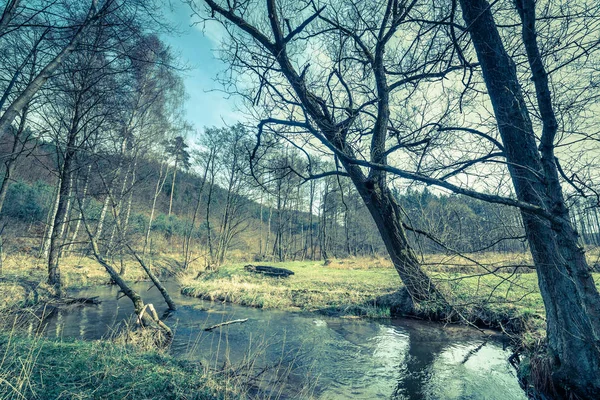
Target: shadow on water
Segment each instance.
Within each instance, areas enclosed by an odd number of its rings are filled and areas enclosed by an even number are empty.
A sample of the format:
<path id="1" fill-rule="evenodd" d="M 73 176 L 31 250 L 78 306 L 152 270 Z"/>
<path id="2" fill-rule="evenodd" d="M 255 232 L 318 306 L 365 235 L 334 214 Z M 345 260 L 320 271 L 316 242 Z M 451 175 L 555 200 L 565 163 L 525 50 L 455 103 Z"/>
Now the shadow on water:
<path id="1" fill-rule="evenodd" d="M 167 323 L 176 330 L 171 352 L 176 357 L 201 361 L 204 365 L 217 369 L 227 365 L 246 366 L 237 369 L 250 377 L 260 375 L 262 379 L 256 381 L 256 391 L 265 393 L 274 398 L 306 398 L 309 392 L 318 399 L 392 399 L 396 400 L 447 399 L 526 399 L 507 360 L 510 353 L 504 346 L 500 336 L 485 335 L 476 330 L 456 326 L 444 327 L 438 324 L 412 320 L 389 320 L 377 322 L 271 310 L 262 310 L 204 301 L 180 295 L 177 287 L 169 283 L 168 289 L 179 307 L 178 311 L 165 316 Z M 118 290 L 110 285 L 78 292 L 76 296 L 98 296 L 102 303 L 96 306 L 75 307 L 61 310 L 49 320 L 45 333 L 49 337 L 65 338 L 98 339 L 114 335 L 123 321 L 130 318 L 133 308 L 128 298 L 117 299 Z M 158 291 L 147 284 L 139 284 L 134 288 L 141 293 L 145 301 L 155 305 L 159 313 L 166 310 Z M 204 328 L 221 322 L 248 317 L 247 323 L 230 325 L 204 333 Z"/>

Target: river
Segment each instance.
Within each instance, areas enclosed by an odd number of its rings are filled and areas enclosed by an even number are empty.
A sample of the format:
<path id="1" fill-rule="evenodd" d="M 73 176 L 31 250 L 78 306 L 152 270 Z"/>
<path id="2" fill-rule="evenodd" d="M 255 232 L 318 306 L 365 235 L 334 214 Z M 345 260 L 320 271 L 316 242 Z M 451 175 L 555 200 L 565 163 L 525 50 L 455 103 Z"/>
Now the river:
<path id="1" fill-rule="evenodd" d="M 200 361 L 212 368 L 246 365 L 240 372 L 260 376 L 255 382 L 254 392 L 268 398 L 313 398 L 326 400 L 349 399 L 432 399 L 523 400 L 527 399 L 517 380 L 515 372 L 507 360 L 511 353 L 501 335 L 460 326 L 444 326 L 440 324 L 405 319 L 379 320 L 362 320 L 351 318 L 327 317 L 315 314 L 256 309 L 205 301 L 181 295 L 175 283 L 167 283 L 167 289 L 180 308 L 164 320 L 176 332 L 170 351 L 176 357 Z M 76 306 L 61 310 L 48 320 L 45 335 L 49 337 L 94 340 L 114 335 L 122 323 L 131 317 L 133 308 L 128 298 L 117 299 L 118 291 L 116 286 L 101 286 L 71 293 L 75 296 L 97 296 L 102 303 L 96 306 Z M 154 304 L 159 314 L 167 309 L 158 291 L 148 283 L 134 285 L 146 302 Z M 248 318 L 246 323 L 228 325 L 208 332 L 202 329 L 220 322 Z"/>

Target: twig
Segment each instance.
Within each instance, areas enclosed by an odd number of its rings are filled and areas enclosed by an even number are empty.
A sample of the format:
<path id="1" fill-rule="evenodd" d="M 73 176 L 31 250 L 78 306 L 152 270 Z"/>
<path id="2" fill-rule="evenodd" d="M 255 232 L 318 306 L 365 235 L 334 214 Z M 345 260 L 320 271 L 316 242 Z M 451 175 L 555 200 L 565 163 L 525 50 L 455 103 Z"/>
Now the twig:
<path id="1" fill-rule="evenodd" d="M 243 323 L 249 320 L 246 318 L 244 319 L 240 319 L 228 321 L 214 325 L 210 327 L 204 329 L 204 331 L 211 331 L 214 329 L 224 326 L 237 323 Z"/>

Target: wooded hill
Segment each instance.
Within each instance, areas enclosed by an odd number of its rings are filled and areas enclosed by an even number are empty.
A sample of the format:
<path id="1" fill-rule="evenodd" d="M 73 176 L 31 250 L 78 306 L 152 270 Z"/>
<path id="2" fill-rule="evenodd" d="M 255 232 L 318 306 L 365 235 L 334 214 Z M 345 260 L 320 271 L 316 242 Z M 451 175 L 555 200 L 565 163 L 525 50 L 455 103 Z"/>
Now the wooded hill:
<path id="1" fill-rule="evenodd" d="M 173 183 L 173 169 L 152 159 L 140 158 L 137 162 L 136 182 L 121 197 L 131 202 L 127 230 L 132 242 L 143 243 L 147 234 L 157 182 L 161 186 L 156 201 L 148 249 L 156 253 L 180 254 L 184 258 L 186 237 L 190 236 L 191 224 L 200 189 L 202 191 L 191 240 L 191 252 L 206 257 L 210 229 L 211 241 L 218 243 L 225 232 L 221 224 L 226 211 L 234 222 L 223 259 L 278 260 L 375 255 L 383 255 L 385 250 L 374 225 L 356 191 L 346 178 L 324 178 L 318 182 L 302 183 L 297 177 L 287 175 L 270 188 L 258 186 L 253 176 L 243 176 L 244 193 L 233 193 L 198 172 L 179 170 Z M 462 252 L 491 251 L 526 251 L 521 218 L 514 209 L 453 195 L 434 194 L 426 188 L 394 193 L 406 214 L 406 223 L 413 246 L 425 253 L 442 252 L 450 249 Z M 35 254 L 41 254 L 56 195 L 56 147 L 44 142 L 20 161 L 9 187 L 3 211 L 5 252 L 25 251 Z M 109 255 L 116 245 L 114 213 L 103 209 L 108 200 L 102 177 L 110 175 L 118 161 L 113 155 L 105 154 L 83 161 L 74 172 L 78 183 L 78 193 L 71 193 L 64 244 L 69 251 L 86 252 L 88 246 L 81 228 L 77 228 L 80 217 L 75 196 L 83 197 L 82 189 L 86 190 L 84 206 L 88 220 L 97 225 L 101 222 L 104 226 L 100 239 Z M 599 244 L 597 208 L 575 208 L 578 225 L 587 244 Z M 309 211 L 311 190 L 313 198 L 312 215 Z M 173 195 L 171 215 L 168 215 L 172 189 Z M 228 202 L 235 205 L 235 213 L 227 206 Z"/>

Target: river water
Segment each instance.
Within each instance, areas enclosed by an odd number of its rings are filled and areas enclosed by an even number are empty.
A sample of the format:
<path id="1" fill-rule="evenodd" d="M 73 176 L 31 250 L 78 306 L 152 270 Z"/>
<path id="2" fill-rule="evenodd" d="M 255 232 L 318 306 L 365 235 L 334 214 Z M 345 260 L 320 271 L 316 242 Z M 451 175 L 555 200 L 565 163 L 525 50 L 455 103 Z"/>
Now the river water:
<path id="1" fill-rule="evenodd" d="M 199 361 L 214 369 L 232 366 L 240 373 L 256 376 L 254 393 L 270 398 L 314 398 L 326 400 L 349 399 L 474 399 L 523 400 L 527 398 L 519 386 L 515 372 L 507 361 L 511 353 L 499 335 L 467 328 L 403 319 L 376 321 L 321 316 L 314 314 L 255 309 L 205 301 L 180 295 L 176 284 L 166 284 L 179 309 L 164 320 L 175 330 L 175 336 L 170 351 L 176 357 Z M 117 299 L 118 291 L 116 286 L 100 286 L 71 294 L 75 296 L 98 296 L 102 303 L 96 306 L 78 306 L 62 309 L 49 320 L 45 332 L 45 336 L 61 338 L 100 339 L 114 335 L 122 323 L 130 318 L 133 308 L 128 298 Z M 148 283 L 133 285 L 146 302 L 154 304 L 159 314 L 167 309 L 159 292 Z M 202 329 L 229 320 L 248 318 L 246 323 L 228 325 L 208 332 Z"/>

